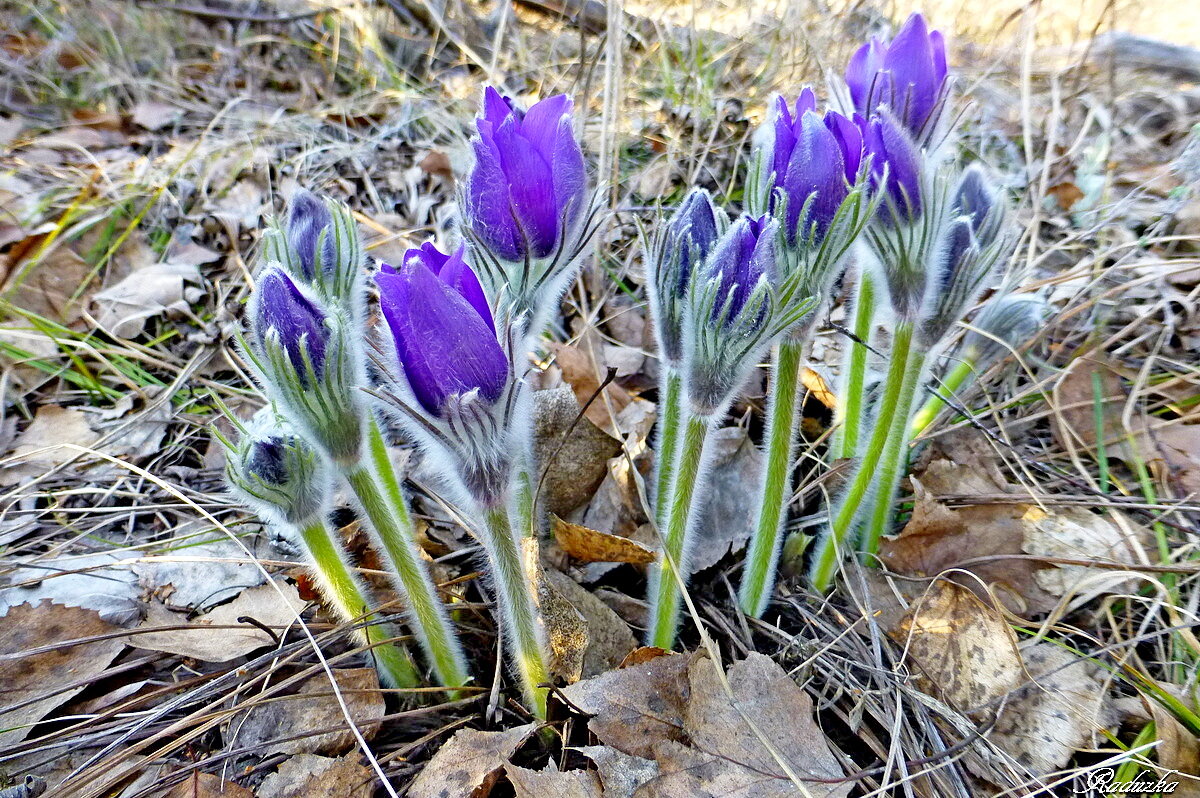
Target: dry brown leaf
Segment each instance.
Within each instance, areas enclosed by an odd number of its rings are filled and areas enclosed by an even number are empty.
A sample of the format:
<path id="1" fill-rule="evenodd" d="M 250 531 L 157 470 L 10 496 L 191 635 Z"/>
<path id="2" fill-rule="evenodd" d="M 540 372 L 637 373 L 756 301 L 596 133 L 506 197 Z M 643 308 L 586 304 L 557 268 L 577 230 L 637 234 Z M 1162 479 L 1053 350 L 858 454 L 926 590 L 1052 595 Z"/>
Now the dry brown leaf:
<path id="1" fill-rule="evenodd" d="M 961 711 L 988 713 L 990 703 L 1016 689 L 1025 679 L 1022 663 L 1012 631 L 997 612 L 985 606 L 975 594 L 954 582 L 939 579 L 918 602 L 892 635 L 907 651 L 916 664 L 911 670 L 926 691 L 941 698 Z"/>
<path id="2" fill-rule="evenodd" d="M 190 264 L 165 262 L 154 264 L 135 270 L 118 283 L 95 294 L 91 299 L 96 308 L 96 320 L 101 327 L 117 338 L 134 338 L 143 331 L 148 320 L 175 307 L 186 306 L 193 295 L 186 288 L 186 284 L 200 282 L 198 267 Z"/>
<path id="3" fill-rule="evenodd" d="M 639 787 L 655 778 L 659 773 L 659 767 L 656 761 L 626 754 L 610 746 L 586 746 L 575 749 L 586 756 L 595 764 L 603 790 L 603 798 L 632 798 Z"/>
<path id="4" fill-rule="evenodd" d="M 43 317 L 71 325 L 80 320 L 82 304 L 86 301 L 87 293 L 78 298 L 74 298 L 91 274 L 91 266 L 63 241 L 51 245 L 45 252 L 41 251 L 48 236 L 43 233 L 34 235 L 14 245 L 5 257 L 0 257 L 0 265 L 5 264 L 3 282 L 6 291 L 13 291 L 9 298 L 13 305 Z M 34 263 L 27 259 L 37 257 L 38 261 Z"/>
<path id="5" fill-rule="evenodd" d="M 325 671 L 321 669 L 301 684 L 296 695 L 275 697 L 235 716 L 226 734 L 231 747 L 244 747 L 264 753 L 303 754 L 341 754 L 354 747 L 355 739 Z M 372 668 L 333 669 L 337 688 L 352 720 L 365 740 L 371 740 L 377 733 L 386 710 L 376 671 Z"/>
<path id="6" fill-rule="evenodd" d="M 165 798 L 255 798 L 254 793 L 246 788 L 225 780 L 218 775 L 192 771 L 190 775 L 183 781 L 166 793 Z"/>
<path id="7" fill-rule="evenodd" d="M 706 658 L 696 658 L 689 669 L 689 698 L 684 715 L 684 725 L 690 745 L 670 740 L 657 743 L 654 750 L 661 774 L 642 786 L 637 794 L 678 798 L 700 795 L 726 796 L 743 795 L 758 798 L 789 798 L 799 793 L 794 776 L 814 798 L 829 798 L 848 795 L 852 785 L 842 780 L 844 773 L 814 719 L 812 701 L 779 665 L 763 654 L 753 653 L 730 667 L 726 676 L 732 699 L 723 686 L 715 663 Z"/>
<path id="8" fill-rule="evenodd" d="M 550 512 L 564 516 L 590 499 L 606 475 L 608 460 L 620 452 L 620 442 L 603 431 L 585 417 L 576 422 L 580 407 L 569 388 L 534 392 L 534 443 L 536 458 L 546 476 L 541 483 L 541 498 Z"/>
<path id="9" fill-rule="evenodd" d="M 1178 786 L 1171 793 L 1172 798 L 1200 798 L 1200 739 L 1179 723 L 1172 714 L 1155 700 L 1145 700 L 1152 714 L 1159 744 L 1155 751 L 1157 761 L 1161 768 L 1175 772 L 1170 778 L 1178 778 Z"/>
<path id="10" fill-rule="evenodd" d="M 113 633 L 120 629 L 102 620 L 96 611 L 42 602 L 36 605 L 23 604 L 12 607 L 0 622 L 0 751 L 5 751 L 27 737 L 33 724 L 76 695 L 104 671 L 126 644 L 119 637 L 67 645 L 71 641 L 83 640 Z"/>
<path id="11" fill-rule="evenodd" d="M 711 434 L 705 448 L 715 450 L 707 483 L 708 489 L 700 504 L 689 557 L 690 571 L 694 573 L 712 567 L 731 552 L 740 550 L 749 540 L 753 532 L 754 514 L 747 509 L 754 506 L 760 486 L 760 475 L 762 467 L 762 452 L 748 437 L 745 430 L 739 427 L 721 428 Z"/>
<path id="12" fill-rule="evenodd" d="M 830 409 L 836 408 L 837 400 L 835 392 L 822 375 L 810 368 L 806 367 L 801 371 L 801 383 L 821 404 Z"/>
<path id="13" fill-rule="evenodd" d="M 595 772 L 584 770 L 559 771 L 552 759 L 544 770 L 536 771 L 509 764 L 505 768 L 507 776 L 514 789 L 516 798 L 601 798 L 602 794 L 599 780 Z"/>
<path id="14" fill-rule="evenodd" d="M 1051 643 L 1039 642 L 1024 647 L 1020 655 L 1028 675 L 1021 677 L 1022 686 L 1008 698 L 989 736 L 992 742 L 1024 765 L 1035 775 L 1045 776 L 1065 767 L 1076 750 L 1094 745 L 1101 729 L 1110 725 L 1108 702 L 1104 692 L 1104 682 L 1094 665 Z"/>
<path id="15" fill-rule="evenodd" d="M 256 798 L 372 798 L 377 777 L 372 769 L 360 763 L 358 755 L 352 753 L 340 758 L 332 758 L 309 754 L 297 754 L 284 761 L 274 773 L 268 775 L 256 791 Z"/>
<path id="16" fill-rule="evenodd" d="M 598 562 L 648 564 L 654 561 L 657 556 L 654 552 L 631 539 L 594 530 L 584 526 L 567 522 L 556 515 L 551 515 L 551 528 L 558 543 L 568 555 L 584 562 Z"/>
<path id="17" fill-rule="evenodd" d="M 584 620 L 587 628 L 587 645 L 582 657 L 581 674 L 584 679 L 617 667 L 636 646 L 636 639 L 629 627 L 611 608 L 585 588 L 567 575 L 547 567 L 543 572 L 545 577 L 565 600 L 569 602 Z"/>
<path id="18" fill-rule="evenodd" d="M 130 118 L 135 125 L 152 132 L 158 131 L 175 123 L 182 117 L 183 113 L 182 109 L 172 104 L 153 101 L 145 101 L 135 104 L 130 110 Z"/>
<path id="19" fill-rule="evenodd" d="M 578 402 L 582 406 L 590 400 L 599 388 L 609 366 L 617 366 L 606 362 L 603 346 L 597 341 L 598 336 L 593 334 L 584 337 L 576 346 L 550 341 L 549 347 L 555 356 L 555 363 L 561 371 L 563 380 L 570 385 Z M 587 408 L 585 415 L 602 430 L 612 431 L 612 414 L 620 413 L 631 400 L 629 392 L 611 381 Z"/>
<path id="20" fill-rule="evenodd" d="M 581 678 L 584 656 L 589 644 L 589 631 L 587 622 L 577 608 L 561 594 L 541 563 L 538 540 L 530 535 L 522 539 L 523 556 L 526 570 L 534 581 L 540 620 L 544 627 L 546 643 L 549 655 L 547 665 L 551 677 L 561 679 L 571 683 Z"/>
<path id="21" fill-rule="evenodd" d="M 486 798 L 501 775 L 509 759 L 534 732 L 539 724 L 531 723 L 497 732 L 481 731 L 470 729 L 459 729 L 433 756 L 410 786 L 407 794 L 408 798 Z"/>
<path id="22" fill-rule="evenodd" d="M 1172 476 L 1181 491 L 1193 498 L 1200 493 L 1200 424 L 1173 424 L 1156 430 L 1154 434 Z"/>
<path id="23" fill-rule="evenodd" d="M 1094 453 L 1099 439 L 1095 415 L 1096 391 L 1094 380 L 1099 378 L 1102 430 L 1106 455 L 1130 462 L 1139 459 L 1146 461 L 1158 459 L 1155 444 L 1149 435 L 1145 415 L 1139 411 L 1132 413 L 1129 420 L 1133 428 L 1126 427 L 1125 411 L 1129 395 L 1123 385 L 1120 366 L 1102 355 L 1076 358 L 1055 387 L 1053 394 L 1057 411 L 1052 417 L 1052 430 L 1059 445 L 1068 451 L 1078 450 L 1081 446 Z"/>
<path id="24" fill-rule="evenodd" d="M 568 701 L 583 712 L 595 716 L 589 720 L 589 729 L 604 743 L 631 755 L 652 759 L 656 741 L 684 739 L 683 718 L 688 686 L 687 669 L 692 657 L 679 654 L 668 654 L 648 661 L 606 673 L 564 688 L 563 693 Z"/>
<path id="25" fill-rule="evenodd" d="M 267 627 L 281 630 L 295 623 L 297 614 L 305 606 L 294 586 L 280 582 L 277 589 L 269 584 L 242 591 L 235 599 L 189 621 L 186 615 L 173 612 L 157 601 L 147 604 L 147 617 L 139 629 L 153 630 L 165 627 L 182 627 L 131 635 L 128 641 L 131 646 L 190 657 L 207 662 L 222 663 L 244 656 L 255 650 L 276 643 L 266 631 L 248 623 L 239 623 L 238 618 L 248 615 Z"/>

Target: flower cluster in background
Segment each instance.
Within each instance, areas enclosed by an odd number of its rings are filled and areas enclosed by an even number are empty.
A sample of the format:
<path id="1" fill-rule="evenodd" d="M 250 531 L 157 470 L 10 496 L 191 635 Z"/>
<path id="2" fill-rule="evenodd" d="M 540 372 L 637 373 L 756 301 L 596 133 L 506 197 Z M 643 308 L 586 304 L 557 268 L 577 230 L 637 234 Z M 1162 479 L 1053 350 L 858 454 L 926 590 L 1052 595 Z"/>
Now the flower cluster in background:
<path id="1" fill-rule="evenodd" d="M 397 687 L 416 687 L 424 670 L 447 689 L 464 688 L 473 677 L 443 602 L 420 552 L 403 489 L 387 457 L 386 422 L 395 422 L 438 468 L 442 498 L 460 509 L 486 554 L 487 585 L 495 596 L 510 664 L 531 713 L 545 717 L 548 676 L 546 642 L 535 586 L 542 515 L 534 500 L 538 469 L 532 439 L 531 352 L 585 262 L 599 215 L 566 95 L 547 98 L 526 109 L 489 87 L 477 123 L 474 165 L 462 187 L 461 243 L 411 248 L 397 264 L 379 264 L 371 281 L 351 214 L 345 207 L 304 192 L 293 197 L 286 222 L 267 233 L 244 349 L 271 404 L 231 444 L 230 485 L 265 521 L 301 540 L 326 600 L 345 620 L 358 619 L 382 673 Z M 895 499 L 912 437 L 941 410 L 941 392 L 925 400 L 935 356 L 1004 266 L 1013 241 L 1002 198 L 979 164 L 963 167 L 954 160 L 951 89 L 942 37 L 915 14 L 890 43 L 874 39 L 856 52 L 825 109 L 813 87 L 774 101 L 755 141 L 742 214 L 721 207 L 703 189 L 694 189 L 654 228 L 645 245 L 646 289 L 661 361 L 655 468 L 651 499 L 662 545 L 649 574 L 647 643 L 670 649 L 676 642 L 695 523 L 713 452 L 709 441 L 752 371 L 769 355 L 770 371 L 763 475 L 755 529 L 738 596 L 743 612 L 760 616 L 771 598 L 795 471 L 802 372 L 813 328 L 844 291 L 855 336 L 840 371 L 838 418 L 829 457 L 851 461 L 850 475 L 809 555 L 812 588 L 829 590 L 845 553 L 857 550 L 867 561 L 895 521 Z M 335 481 L 348 486 L 406 608 L 422 656 L 416 661 L 371 621 L 378 609 L 328 527 L 328 496 Z M 1037 300 L 1000 291 L 986 306 L 942 385 L 951 394 L 1040 318 Z M 868 391 L 869 373 L 883 374 L 878 391 Z M 367 314 L 370 294 L 378 295 L 379 314 Z"/>

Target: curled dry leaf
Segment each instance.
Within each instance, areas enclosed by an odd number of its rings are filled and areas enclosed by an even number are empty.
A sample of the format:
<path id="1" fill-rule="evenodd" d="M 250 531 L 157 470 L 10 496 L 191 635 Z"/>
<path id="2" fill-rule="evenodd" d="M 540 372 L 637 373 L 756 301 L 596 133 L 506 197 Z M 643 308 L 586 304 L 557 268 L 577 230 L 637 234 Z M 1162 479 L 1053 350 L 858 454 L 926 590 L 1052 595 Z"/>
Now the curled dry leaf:
<path id="1" fill-rule="evenodd" d="M 505 768 L 507 776 L 514 789 L 516 798 L 603 798 L 599 779 L 594 772 L 586 770 L 559 771 L 552 759 L 544 770 L 536 771 L 509 764 Z"/>
<path id="2" fill-rule="evenodd" d="M 275 644 L 276 640 L 259 626 L 238 621 L 242 617 L 251 617 L 266 627 L 281 631 L 295 623 L 297 615 L 305 606 L 295 587 L 286 583 L 277 583 L 279 590 L 271 584 L 243 590 L 232 602 L 220 605 L 209 612 L 189 620 L 186 615 L 173 612 L 156 600 L 147 605 L 147 615 L 137 633 L 130 636 L 128 643 L 138 648 L 167 652 L 208 662 L 222 663 L 244 656 L 257 649 Z"/>
<path id="3" fill-rule="evenodd" d="M 628 563 L 644 565 L 653 562 L 656 557 L 655 553 L 641 544 L 631 539 L 594 530 L 584 526 L 567 522 L 555 515 L 551 516 L 551 528 L 558 543 L 568 555 L 577 560 L 588 562 Z"/>
<path id="4" fill-rule="evenodd" d="M 102 619 L 96 611 L 75 607 L 69 607 L 44 601 L 36 605 L 22 604 L 11 608 L 0 624 L 0 751 L 6 751 L 29 736 L 32 725 L 83 690 L 104 671 L 126 644 L 119 638 L 97 639 L 121 630 Z"/>
<path id="5" fill-rule="evenodd" d="M 590 677 L 618 666 L 636 646 L 636 640 L 627 623 L 605 603 L 569 576 L 547 567 L 543 572 L 545 577 L 565 600 L 569 602 L 584 620 L 587 630 L 587 644 L 583 654 L 581 667 L 582 677 Z"/>
<path id="6" fill-rule="evenodd" d="M 230 747 L 243 747 L 264 753 L 304 754 L 341 754 L 353 748 L 355 739 L 326 671 L 319 669 L 303 682 L 295 695 L 274 697 L 239 714 L 231 720 L 227 734 Z M 336 688 L 347 708 L 350 720 L 366 740 L 372 739 L 378 731 L 386 710 L 376 671 L 372 668 L 332 670 Z"/>
<path id="7" fill-rule="evenodd" d="M 446 798 L 450 796 L 470 798 L 486 798 L 502 774 L 510 758 L 537 728 L 538 724 L 532 723 L 502 731 L 482 731 L 471 729 L 460 729 L 433 756 L 410 786 L 407 794 L 409 798 Z"/>

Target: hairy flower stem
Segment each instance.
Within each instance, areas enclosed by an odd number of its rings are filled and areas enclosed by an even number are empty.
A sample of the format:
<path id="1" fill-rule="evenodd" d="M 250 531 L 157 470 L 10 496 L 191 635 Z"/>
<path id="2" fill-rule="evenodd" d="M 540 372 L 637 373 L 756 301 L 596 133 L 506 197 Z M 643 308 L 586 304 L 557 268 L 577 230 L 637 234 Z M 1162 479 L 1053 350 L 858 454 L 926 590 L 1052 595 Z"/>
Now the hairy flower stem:
<path id="1" fill-rule="evenodd" d="M 688 548 L 687 541 L 694 514 L 693 500 L 698 482 L 702 479 L 705 443 L 713 421 L 706 417 L 692 416 L 687 419 L 676 456 L 666 513 L 666 527 L 663 534 L 665 548 L 660 560 L 652 568 L 650 579 L 650 624 L 648 630 L 647 644 L 670 650 L 675 642 L 681 603 L 681 596 L 678 581 L 686 579 L 688 572 L 686 557 Z"/>
<path id="2" fill-rule="evenodd" d="M 517 531 L 520 537 L 538 537 L 538 524 L 535 519 L 533 476 L 534 470 L 527 456 L 523 461 L 523 466 L 516 471 L 513 495 L 513 511 L 517 526 Z"/>
<path id="3" fill-rule="evenodd" d="M 837 569 L 839 557 L 861 513 L 861 508 L 875 482 L 877 460 L 883 453 L 902 388 L 913 335 L 913 324 L 909 321 L 901 321 L 895 328 L 892 353 L 883 393 L 870 437 L 851 479 L 846 493 L 836 508 L 827 533 L 818 541 L 810 569 L 810 583 L 816 591 L 828 592 Z"/>
<path id="4" fill-rule="evenodd" d="M 666 509 L 673 471 L 675 455 L 677 450 L 681 409 L 683 377 L 677 369 L 664 363 L 662 367 L 662 376 L 660 389 L 662 396 L 660 405 L 663 409 L 659 424 L 655 456 L 657 467 L 655 503 L 655 522 L 660 528 L 664 525 Z"/>
<path id="5" fill-rule="evenodd" d="M 860 274 L 858 291 L 854 300 L 854 334 L 857 340 L 852 342 L 840 405 L 840 430 L 835 439 L 833 450 L 833 459 L 848 459 L 857 456 L 863 421 L 863 408 L 870 339 L 873 328 L 876 305 L 874 280 L 868 272 Z"/>
<path id="6" fill-rule="evenodd" d="M 377 475 L 375 469 L 362 465 L 343 469 L 343 474 L 358 498 L 374 542 L 389 567 L 395 574 L 412 618 L 413 629 L 440 683 L 448 687 L 464 686 L 470 678 L 462 651 L 428 570 L 419 557 L 419 550 L 412 524 L 406 509 L 402 514 L 395 509 L 395 495 L 389 495 L 388 478 Z"/>
<path id="7" fill-rule="evenodd" d="M 377 615 L 369 610 L 370 605 L 364 585 L 349 565 L 342 547 L 335 541 L 334 534 L 322 517 L 316 516 L 296 525 L 311 562 L 312 570 L 323 598 L 343 622 L 362 622 L 362 627 L 355 632 L 356 637 L 371 647 L 370 652 L 385 683 L 394 688 L 415 688 L 420 686 L 421 678 L 407 651 L 401 647 L 384 642 L 391 637 L 387 629 L 375 622 Z"/>
<path id="8" fill-rule="evenodd" d="M 866 517 L 867 526 L 860 547 L 863 562 L 870 562 L 878 550 L 880 538 L 889 530 L 894 517 L 894 505 L 907 460 L 906 455 L 910 438 L 909 431 L 912 409 L 923 376 L 927 353 L 911 346 L 907 353 L 899 395 L 889 426 L 887 439 L 879 463 L 875 491 L 869 513 Z"/>
<path id="9" fill-rule="evenodd" d="M 946 404 L 943 396 L 953 396 L 967 381 L 975 372 L 976 363 L 970 358 L 964 358 L 957 363 L 942 379 L 937 389 L 926 401 L 914 416 L 910 428 L 910 437 L 915 437 L 925 430 L 936 418 Z"/>
<path id="10" fill-rule="evenodd" d="M 546 718 L 547 689 L 538 686 L 549 681 L 542 638 L 539 629 L 538 612 L 533 575 L 527 568 L 522 555 L 527 549 L 522 543 L 528 537 L 515 535 L 505 508 L 503 504 L 483 509 L 485 533 L 482 537 L 491 567 L 495 593 L 505 624 L 505 638 L 520 681 L 525 702 L 538 719 Z M 537 553 L 534 545 L 527 550 Z"/>
<path id="11" fill-rule="evenodd" d="M 760 617 L 766 608 L 774 582 L 786 516 L 795 456 L 797 412 L 799 405 L 803 342 L 792 338 L 787 338 L 775 347 L 766 434 L 766 458 L 757 523 L 746 560 L 739 592 L 739 603 L 744 613 L 753 617 Z"/>

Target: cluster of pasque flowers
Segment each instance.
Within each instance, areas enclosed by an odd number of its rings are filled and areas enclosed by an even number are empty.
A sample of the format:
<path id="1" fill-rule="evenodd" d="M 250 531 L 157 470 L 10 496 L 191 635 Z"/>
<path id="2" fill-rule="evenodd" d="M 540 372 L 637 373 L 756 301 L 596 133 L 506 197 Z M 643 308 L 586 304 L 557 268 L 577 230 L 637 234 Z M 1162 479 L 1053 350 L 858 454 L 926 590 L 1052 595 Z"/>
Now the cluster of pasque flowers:
<path id="1" fill-rule="evenodd" d="M 420 669 L 378 621 L 378 609 L 327 525 L 333 480 L 347 484 L 403 601 L 411 627 L 436 681 L 450 689 L 466 686 L 471 673 L 418 545 L 402 488 L 388 458 L 384 430 L 394 421 L 439 470 L 443 498 L 458 507 L 484 551 L 511 664 L 533 713 L 544 715 L 548 671 L 535 576 L 540 529 L 533 494 L 532 402 L 526 377 L 531 351 L 576 277 L 596 225 L 597 209 L 565 95 L 542 100 L 526 110 L 487 88 L 474 142 L 475 163 L 460 196 L 464 241 L 449 249 L 426 243 L 373 274 L 382 322 L 368 325 L 366 265 L 352 216 L 343 205 L 302 192 L 292 200 L 286 222 L 267 231 L 245 350 L 271 403 L 230 444 L 229 484 L 264 520 L 302 543 L 328 603 L 357 627 L 388 680 L 399 687 L 418 684 Z M 1011 240 L 1001 199 L 980 168 L 944 163 L 949 91 L 943 41 L 914 15 L 890 44 L 873 40 L 855 54 L 831 109 L 819 110 L 816 92 L 805 88 L 792 104 L 778 97 L 756 140 L 744 214 L 734 219 L 703 189 L 693 189 L 646 243 L 647 290 L 662 364 L 654 507 L 663 547 L 649 577 L 650 643 L 669 648 L 675 640 L 698 498 L 704 495 L 711 451 L 707 441 L 757 364 L 772 351 L 765 466 L 757 525 L 742 584 L 741 606 L 755 616 L 763 611 L 773 583 L 794 471 L 801 370 L 812 328 L 833 300 L 839 277 L 853 289 L 855 339 L 843 371 L 835 455 L 870 465 L 854 470 L 813 555 L 812 584 L 824 591 L 856 532 L 867 555 L 893 520 L 892 505 L 914 426 L 912 407 L 928 378 L 927 364 L 985 287 Z M 1005 309 L 979 317 L 1013 320 L 1036 316 L 1035 303 L 1005 298 Z M 962 360 L 979 367 L 997 354 L 976 335 Z M 869 368 L 886 372 L 877 396 L 866 391 Z M 977 331 L 994 343 L 1007 337 L 1003 328 Z M 962 385 L 971 368 L 946 382 L 948 391 Z"/>

